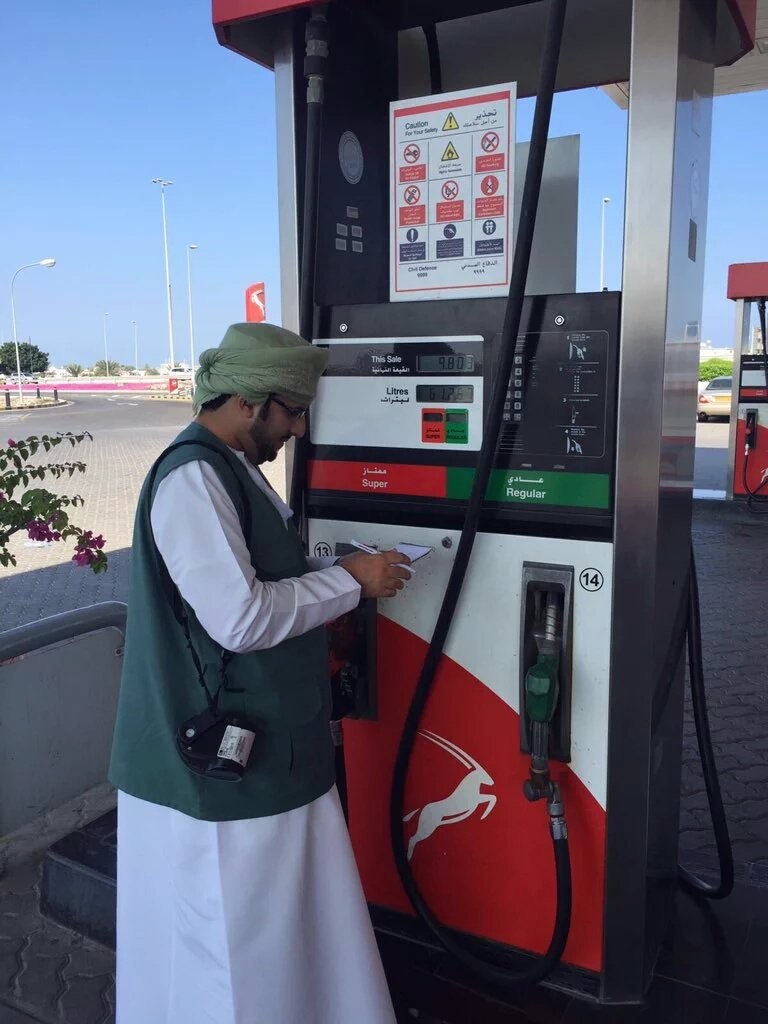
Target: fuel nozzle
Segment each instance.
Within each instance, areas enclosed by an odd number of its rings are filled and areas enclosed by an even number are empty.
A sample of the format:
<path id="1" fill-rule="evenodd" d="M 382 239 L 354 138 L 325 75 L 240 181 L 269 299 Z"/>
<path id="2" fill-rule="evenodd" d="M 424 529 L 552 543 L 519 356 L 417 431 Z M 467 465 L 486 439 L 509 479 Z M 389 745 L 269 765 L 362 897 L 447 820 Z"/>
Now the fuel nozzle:
<path id="1" fill-rule="evenodd" d="M 561 622 L 560 611 L 557 595 L 551 592 L 546 594 L 546 599 L 542 623 L 532 631 L 538 650 L 537 660 L 527 672 L 525 681 L 526 709 L 528 716 L 532 723 L 550 723 L 556 710 L 559 691 L 559 658 L 561 646 Z"/>
<path id="2" fill-rule="evenodd" d="M 536 662 L 528 669 L 525 679 L 525 711 L 531 727 L 531 757 L 529 778 L 524 784 L 524 796 L 531 801 L 553 797 L 553 787 L 549 771 L 549 740 L 550 724 L 556 711 L 559 693 L 559 657 L 561 646 L 561 618 L 558 598 L 555 593 L 547 592 L 539 622 L 532 632 L 538 650 Z"/>

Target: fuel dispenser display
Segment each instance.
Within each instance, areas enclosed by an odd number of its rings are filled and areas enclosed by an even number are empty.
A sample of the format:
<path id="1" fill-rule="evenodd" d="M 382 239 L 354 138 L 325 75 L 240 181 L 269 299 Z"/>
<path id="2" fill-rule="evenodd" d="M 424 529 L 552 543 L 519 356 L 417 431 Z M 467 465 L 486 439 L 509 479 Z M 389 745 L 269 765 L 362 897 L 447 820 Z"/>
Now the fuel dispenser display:
<path id="1" fill-rule="evenodd" d="M 453 523 L 459 522 L 471 487 L 500 348 L 504 301 L 478 299 L 461 303 L 452 301 L 330 308 L 327 340 L 316 340 L 330 349 L 330 363 L 320 386 L 311 421 L 308 504 L 312 510 L 365 507 L 364 494 L 377 496 L 376 516 L 385 508 L 426 523 L 440 511 Z M 535 517 L 538 521 L 579 523 L 607 536 L 612 506 L 618 340 L 620 302 L 616 292 L 565 296 L 540 296 L 527 298 L 504 400 L 502 428 L 487 497 L 487 508 L 501 522 Z"/>
<path id="2" fill-rule="evenodd" d="M 228 0 L 216 22 L 221 41 L 277 70 L 284 318 L 330 352 L 304 444 L 296 453 L 290 496 L 310 553 L 343 555 L 354 542 L 385 550 L 408 544 L 430 549 L 397 599 L 366 605 L 330 628 L 336 718 L 343 718 L 343 789 L 352 844 L 375 925 L 405 943 L 438 942 L 488 985 L 540 981 L 607 1003 L 641 1002 L 669 918 L 677 871 L 684 628 L 687 613 L 698 734 L 708 752 L 695 589 L 688 552 L 693 448 L 663 433 L 667 421 L 694 422 L 695 366 L 668 373 L 688 351 L 674 331 L 700 320 L 702 268 L 694 240 L 706 230 L 705 202 L 692 211 L 689 178 L 665 171 L 673 154 L 684 153 L 686 166 L 707 167 L 710 103 L 698 103 L 693 119 L 678 117 L 680 96 L 711 97 L 714 62 L 735 59 L 715 31 L 733 16 L 727 0 L 678 0 L 662 8 L 637 0 L 573 6 L 581 34 L 563 38 L 566 0 L 403 4 Z M 629 80 L 629 134 L 623 292 L 524 294 L 536 237 L 543 268 L 560 238 L 535 234 L 550 114 L 557 73 L 559 89 Z M 537 100 L 527 164 L 513 167 L 516 97 L 535 95 Z M 725 896 L 733 879 L 727 869 L 711 896 Z M 718 847 L 726 863 L 727 831 L 719 817 Z M 515 176 L 525 179 L 517 210 L 512 209 Z M 717 811 L 717 791 L 709 756 L 708 790 Z M 690 416 L 677 416 L 682 393 L 690 398 Z M 477 287 L 486 261 L 489 288 Z M 308 90 L 298 89 L 302 59 Z"/>

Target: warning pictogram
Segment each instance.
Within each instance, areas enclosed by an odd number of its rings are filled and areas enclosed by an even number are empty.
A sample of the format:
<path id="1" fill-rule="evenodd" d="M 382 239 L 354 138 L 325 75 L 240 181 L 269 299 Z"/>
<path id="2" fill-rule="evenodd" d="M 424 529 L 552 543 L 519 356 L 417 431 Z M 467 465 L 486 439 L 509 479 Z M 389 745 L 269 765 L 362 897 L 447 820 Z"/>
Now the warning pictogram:
<path id="1" fill-rule="evenodd" d="M 452 180 L 444 182 L 441 189 L 442 194 L 445 199 L 450 201 L 456 199 L 459 189 L 458 183 Z"/>
<path id="2" fill-rule="evenodd" d="M 419 159 L 421 151 L 418 145 L 410 144 L 405 147 L 405 149 L 403 154 L 405 162 L 413 164 Z"/>
<path id="3" fill-rule="evenodd" d="M 499 187 L 499 181 L 497 177 L 493 175 L 488 175 L 482 180 L 481 189 L 483 195 L 490 196 L 495 195 Z"/>
<path id="4" fill-rule="evenodd" d="M 421 196 L 420 190 L 416 185 L 411 185 L 404 191 L 404 199 L 407 204 L 412 205 L 416 204 L 419 200 Z"/>
<path id="5" fill-rule="evenodd" d="M 442 156 L 441 161 L 443 162 L 460 160 L 459 155 L 452 141 L 449 141 Z"/>
<path id="6" fill-rule="evenodd" d="M 454 131 L 459 129 L 459 125 L 453 113 L 451 111 L 446 118 L 442 128 L 443 131 Z"/>
<path id="7" fill-rule="evenodd" d="M 495 132 L 488 132 L 482 137 L 481 146 L 484 151 L 488 153 L 494 152 L 497 148 L 500 140 L 499 135 Z"/>

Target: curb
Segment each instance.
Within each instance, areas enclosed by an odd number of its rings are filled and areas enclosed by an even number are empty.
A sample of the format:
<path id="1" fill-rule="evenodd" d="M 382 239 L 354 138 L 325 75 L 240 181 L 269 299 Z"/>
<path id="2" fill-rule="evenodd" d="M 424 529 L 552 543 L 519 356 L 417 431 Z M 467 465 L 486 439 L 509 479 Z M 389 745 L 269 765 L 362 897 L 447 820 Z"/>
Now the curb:
<path id="1" fill-rule="evenodd" d="M 12 407 L 10 408 L 0 407 L 0 414 L 5 413 L 13 414 L 14 413 L 21 413 L 26 414 L 54 409 L 72 405 L 72 401 L 64 400 L 60 400 L 57 402 L 52 402 L 37 406 Z"/>
<path id="2" fill-rule="evenodd" d="M 143 399 L 147 401 L 183 402 L 192 403 L 192 396 L 153 395 L 143 395 Z"/>
<path id="3" fill-rule="evenodd" d="M 744 524 L 754 525 L 761 522 L 761 516 L 749 511 L 745 499 L 738 498 L 729 500 L 724 499 L 698 498 L 693 500 L 693 518 L 695 522 L 698 513 L 711 518 L 728 518 Z M 764 516 L 764 522 L 768 524 L 768 516 Z"/>

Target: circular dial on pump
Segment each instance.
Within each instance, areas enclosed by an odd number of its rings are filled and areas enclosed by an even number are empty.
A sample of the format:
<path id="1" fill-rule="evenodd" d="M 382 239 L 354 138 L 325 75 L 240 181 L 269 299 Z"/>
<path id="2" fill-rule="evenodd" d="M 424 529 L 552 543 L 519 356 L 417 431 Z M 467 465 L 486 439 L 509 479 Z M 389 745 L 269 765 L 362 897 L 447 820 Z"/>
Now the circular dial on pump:
<path id="1" fill-rule="evenodd" d="M 364 159 L 362 147 L 358 138 L 354 132 L 346 131 L 340 137 L 338 150 L 340 169 L 347 182 L 354 185 L 360 182 L 364 171 Z"/>

